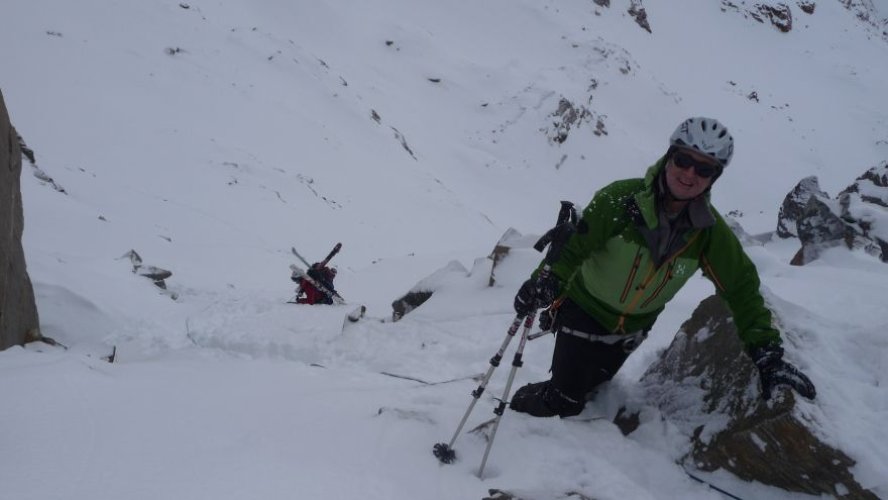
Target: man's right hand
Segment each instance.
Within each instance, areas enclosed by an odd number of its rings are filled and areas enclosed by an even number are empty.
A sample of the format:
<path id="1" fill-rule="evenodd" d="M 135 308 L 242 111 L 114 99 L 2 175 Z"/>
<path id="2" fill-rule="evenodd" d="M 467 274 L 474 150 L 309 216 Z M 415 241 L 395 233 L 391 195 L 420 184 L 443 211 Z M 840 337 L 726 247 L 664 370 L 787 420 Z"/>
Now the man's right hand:
<path id="1" fill-rule="evenodd" d="M 537 309 L 546 307 L 554 301 L 558 293 L 559 288 L 557 278 L 550 275 L 539 279 L 529 279 L 525 281 L 519 289 L 515 297 L 513 305 L 516 313 L 520 316 L 526 316 Z"/>
<path id="2" fill-rule="evenodd" d="M 536 309 L 536 304 L 535 289 L 532 280 L 527 280 L 522 285 L 515 296 L 513 305 L 516 313 L 520 316 L 526 316 Z"/>

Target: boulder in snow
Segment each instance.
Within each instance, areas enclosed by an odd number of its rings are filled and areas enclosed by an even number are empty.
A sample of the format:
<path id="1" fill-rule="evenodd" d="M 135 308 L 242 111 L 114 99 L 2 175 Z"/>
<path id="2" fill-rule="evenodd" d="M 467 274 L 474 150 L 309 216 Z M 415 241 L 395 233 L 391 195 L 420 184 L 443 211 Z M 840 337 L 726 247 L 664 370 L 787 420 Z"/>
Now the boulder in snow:
<path id="1" fill-rule="evenodd" d="M 392 317 L 393 321 L 398 321 L 405 315 L 421 305 L 425 302 L 439 289 L 445 278 L 453 273 L 458 273 L 463 276 L 468 275 L 468 270 L 459 262 L 454 260 L 427 277 L 421 280 L 415 285 L 404 295 L 392 303 L 393 312 Z"/>
<path id="2" fill-rule="evenodd" d="M 796 406 L 794 393 L 786 389 L 770 404 L 763 403 L 759 398 L 758 374 L 751 360 L 744 354 L 730 312 L 719 297 L 712 296 L 701 303 L 656 364 L 652 365 L 642 378 L 648 400 L 658 407 L 663 415 L 690 437 L 690 450 L 684 458 L 685 466 L 705 471 L 726 470 L 745 480 L 756 481 L 786 490 L 817 495 L 846 496 L 856 498 L 878 498 L 856 481 L 850 469 L 856 463 L 843 452 L 821 441 L 809 421 L 802 417 Z"/>

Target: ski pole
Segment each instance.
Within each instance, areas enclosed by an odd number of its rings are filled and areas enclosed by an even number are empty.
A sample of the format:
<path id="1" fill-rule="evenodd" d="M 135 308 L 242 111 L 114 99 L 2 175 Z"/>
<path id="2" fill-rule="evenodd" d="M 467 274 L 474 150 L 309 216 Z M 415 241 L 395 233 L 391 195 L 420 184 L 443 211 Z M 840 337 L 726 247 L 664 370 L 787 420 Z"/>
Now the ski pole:
<path id="1" fill-rule="evenodd" d="M 497 432 L 498 427 L 503 415 L 510 396 L 511 387 L 515 377 L 518 368 L 523 365 L 523 351 L 526 344 L 528 334 L 532 327 L 534 319 L 536 315 L 536 311 L 532 311 L 525 319 L 523 332 L 517 349 L 514 356 L 512 366 L 502 397 L 499 401 L 499 405 L 493 410 L 496 415 L 490 437 L 487 444 L 479 470 L 478 475 L 479 479 L 483 479 L 483 474 L 485 466 Z"/>
<path id="2" fill-rule="evenodd" d="M 494 411 L 497 416 L 494 420 L 493 432 L 488 442 L 479 472 L 479 478 L 482 478 L 483 472 L 499 423 L 508 403 L 508 398 L 517 368 L 523 365 L 523 351 L 537 312 L 537 307 L 525 316 L 519 315 L 514 319 L 500 348 L 490 361 L 490 367 L 476 390 L 472 392 L 473 399 L 470 403 L 449 443 L 436 443 L 433 448 L 433 454 L 443 464 L 450 464 L 457 458 L 453 446 L 475 405 L 485 389 L 494 371 L 499 364 L 511 340 L 524 321 L 524 328 L 518 349 L 515 355 L 512 367 L 503 396 Z M 562 201 L 555 228 L 548 231 L 533 247 L 541 253 L 548 245 L 548 250 L 542 267 L 537 275 L 537 288 L 542 279 L 547 278 L 551 272 L 551 264 L 556 260 L 563 246 L 575 231 L 577 214 L 572 202 Z"/>
<path id="3" fill-rule="evenodd" d="M 296 247 L 291 247 L 291 252 L 304 263 L 306 267 L 311 267 L 311 264 L 302 256 L 298 252 L 295 248 Z"/>
<path id="4" fill-rule="evenodd" d="M 506 350 L 510 342 L 518 330 L 524 318 L 521 316 L 516 316 L 507 332 L 507 334 L 499 349 L 489 362 L 490 366 L 481 381 L 479 385 L 471 394 L 473 398 L 469 405 L 449 443 L 438 443 L 433 446 L 433 455 L 438 458 L 441 463 L 450 464 L 455 460 L 456 456 L 453 446 L 468 418 L 485 389 L 494 371 L 499 365 Z"/>

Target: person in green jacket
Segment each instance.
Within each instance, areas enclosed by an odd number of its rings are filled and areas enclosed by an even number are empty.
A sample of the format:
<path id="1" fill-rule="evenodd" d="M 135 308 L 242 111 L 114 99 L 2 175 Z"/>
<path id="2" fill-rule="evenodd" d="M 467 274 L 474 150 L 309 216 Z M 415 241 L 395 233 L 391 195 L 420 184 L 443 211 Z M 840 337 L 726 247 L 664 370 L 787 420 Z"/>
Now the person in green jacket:
<path id="1" fill-rule="evenodd" d="M 802 372 L 783 360 L 780 333 L 772 326 L 772 315 L 761 294 L 758 273 L 741 244 L 709 200 L 709 190 L 731 161 L 734 139 L 723 125 L 712 118 L 696 117 L 683 121 L 671 136 L 667 153 L 648 170 L 644 178 L 616 181 L 597 192 L 551 266 L 551 272 L 538 279 L 538 271 L 520 287 L 513 304 L 518 315 L 524 316 L 539 308 L 548 308 L 541 316 L 542 329 L 557 332 L 550 380 L 526 385 L 517 391 L 509 404 L 513 410 L 540 417 L 576 415 L 582 411 L 587 396 L 596 386 L 611 379 L 643 340 L 666 305 L 699 268 L 710 279 L 731 310 L 742 343 L 759 370 L 763 397 L 768 400 L 777 386 L 789 386 L 805 398 L 814 399 L 816 388 Z"/>

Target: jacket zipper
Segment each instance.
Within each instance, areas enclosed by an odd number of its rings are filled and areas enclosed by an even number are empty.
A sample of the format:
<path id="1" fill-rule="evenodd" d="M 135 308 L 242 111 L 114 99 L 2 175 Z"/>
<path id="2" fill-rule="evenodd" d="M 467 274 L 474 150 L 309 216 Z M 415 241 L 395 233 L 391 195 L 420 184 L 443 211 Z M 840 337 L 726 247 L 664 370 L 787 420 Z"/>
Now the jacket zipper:
<path id="1" fill-rule="evenodd" d="M 645 307 L 660 294 L 667 284 L 672 279 L 673 275 L 673 271 L 675 263 L 674 261 L 670 261 L 667 268 L 666 274 L 661 282 L 651 295 L 646 301 L 641 304 L 641 307 Z"/>
<path id="2" fill-rule="evenodd" d="M 643 295 L 646 287 L 653 280 L 660 268 L 653 269 L 645 278 L 641 285 L 637 288 L 637 292 L 628 306 L 623 311 L 619 318 L 616 330 L 625 333 L 625 321 L 626 317 L 633 312 L 638 302 Z M 684 253 L 697 238 L 701 234 L 698 230 L 691 239 L 674 255 L 668 261 L 669 267 L 669 271 L 664 281 L 668 281 L 671 270 L 675 260 Z M 663 285 L 661 284 L 654 296 L 658 294 Z M 652 260 L 651 267 L 653 268 L 654 265 Z"/>
<path id="3" fill-rule="evenodd" d="M 622 293 L 620 297 L 620 303 L 624 303 L 628 295 L 638 270 L 639 269 L 642 256 L 642 247 L 639 247 L 637 252 L 630 272 L 626 282 Z"/>

